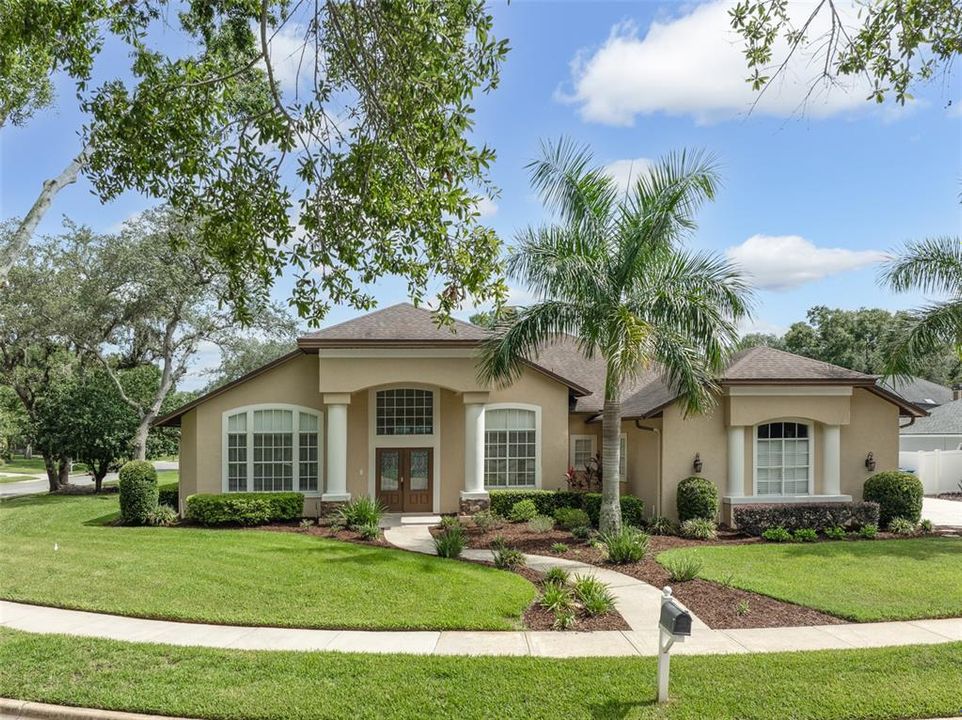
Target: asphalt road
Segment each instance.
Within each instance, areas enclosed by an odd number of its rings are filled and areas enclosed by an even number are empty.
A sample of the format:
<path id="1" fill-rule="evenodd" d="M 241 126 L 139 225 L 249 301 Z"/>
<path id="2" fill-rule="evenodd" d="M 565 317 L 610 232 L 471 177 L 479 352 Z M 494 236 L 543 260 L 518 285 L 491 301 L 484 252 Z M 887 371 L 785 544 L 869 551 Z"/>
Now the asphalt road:
<path id="1" fill-rule="evenodd" d="M 0 483 L 0 499 L 10 497 L 47 492 L 49 488 L 49 484 L 45 475 L 37 475 L 36 479 L 12 483 Z M 75 474 L 70 476 L 70 484 L 87 485 L 92 484 L 92 478 L 85 474 Z M 157 470 L 175 470 L 179 467 L 177 462 L 158 461 L 153 464 Z M 117 473 L 111 473 L 106 476 L 105 481 L 117 480 Z"/>

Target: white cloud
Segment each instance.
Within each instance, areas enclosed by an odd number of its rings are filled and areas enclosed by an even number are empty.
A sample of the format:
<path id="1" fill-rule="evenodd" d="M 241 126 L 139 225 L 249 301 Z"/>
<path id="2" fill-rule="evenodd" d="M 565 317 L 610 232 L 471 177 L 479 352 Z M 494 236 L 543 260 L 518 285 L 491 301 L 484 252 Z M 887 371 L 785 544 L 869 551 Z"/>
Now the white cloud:
<path id="1" fill-rule="evenodd" d="M 495 202 L 486 196 L 482 196 L 476 204 L 480 219 L 493 216 L 498 212 L 499 207 Z"/>
<path id="2" fill-rule="evenodd" d="M 557 93 L 560 100 L 578 105 L 583 120 L 630 127 L 637 116 L 659 112 L 692 115 L 700 122 L 718 121 L 746 113 L 758 97 L 745 80 L 748 75 L 741 39 L 729 26 L 730 0 L 718 0 L 697 6 L 674 19 L 652 22 L 643 38 L 636 24 L 628 20 L 614 26 L 604 44 L 592 51 L 583 51 L 571 62 L 572 91 Z M 793 57 L 785 71 L 759 99 L 754 112 L 784 117 L 802 112 L 809 117 L 822 117 L 872 105 L 865 100 L 868 90 L 864 80 L 848 81 L 849 85 L 826 88 L 819 84 L 810 97 L 805 97 L 820 74 L 820 65 L 802 48 Z M 812 10 L 812 3 L 794 1 L 790 6 L 792 16 L 802 22 Z M 849 25 L 855 17 L 852 3 L 838 3 L 837 7 Z M 829 21 L 823 11 L 808 36 L 816 40 L 825 30 L 815 26 Z M 780 39 L 773 55 L 778 60 L 786 56 L 786 44 Z"/>
<path id="3" fill-rule="evenodd" d="M 605 166 L 605 172 L 613 178 L 622 192 L 626 192 L 639 176 L 648 172 L 653 162 L 651 159 L 642 157 L 631 159 L 623 159 L 614 161 Z"/>
<path id="4" fill-rule="evenodd" d="M 285 92 L 295 92 L 299 77 L 302 82 L 313 82 L 313 65 L 315 58 L 313 46 L 305 48 L 306 27 L 297 23 L 289 22 L 284 25 L 268 40 L 272 69 L 275 78 Z"/>
<path id="5" fill-rule="evenodd" d="M 796 235 L 772 236 L 758 234 L 749 238 L 741 244 L 727 249 L 724 254 L 748 275 L 756 288 L 768 290 L 784 290 L 836 274 L 869 266 L 887 258 L 884 252 L 872 250 L 858 251 L 841 248 L 830 248 L 818 247 L 809 240 Z"/>

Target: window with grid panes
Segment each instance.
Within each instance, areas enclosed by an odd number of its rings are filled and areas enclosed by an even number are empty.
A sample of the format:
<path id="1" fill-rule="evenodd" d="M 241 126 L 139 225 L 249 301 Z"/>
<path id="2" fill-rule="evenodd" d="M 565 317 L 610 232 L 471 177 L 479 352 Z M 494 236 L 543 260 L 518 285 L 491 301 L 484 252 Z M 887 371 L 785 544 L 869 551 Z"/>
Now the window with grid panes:
<path id="1" fill-rule="evenodd" d="M 228 492 L 265 492 L 296 491 L 310 493 L 320 492 L 322 488 L 320 472 L 320 413 L 305 409 L 269 408 L 243 409 L 228 416 L 225 427 L 226 441 L 226 483 Z"/>
<path id="2" fill-rule="evenodd" d="M 489 487 L 534 487 L 536 483 L 536 458 L 537 440 L 536 415 L 533 410 L 506 408 L 485 411 L 485 485 Z"/>
<path id="3" fill-rule="evenodd" d="M 376 394 L 376 434 L 384 436 L 399 435 L 433 435 L 433 395 L 432 391 L 413 388 L 399 388 L 379 391 Z"/>
<path id="4" fill-rule="evenodd" d="M 804 495 L 810 492 L 809 484 L 811 463 L 811 434 L 809 425 L 795 422 L 775 422 L 756 426 L 756 459 L 757 495 Z"/>

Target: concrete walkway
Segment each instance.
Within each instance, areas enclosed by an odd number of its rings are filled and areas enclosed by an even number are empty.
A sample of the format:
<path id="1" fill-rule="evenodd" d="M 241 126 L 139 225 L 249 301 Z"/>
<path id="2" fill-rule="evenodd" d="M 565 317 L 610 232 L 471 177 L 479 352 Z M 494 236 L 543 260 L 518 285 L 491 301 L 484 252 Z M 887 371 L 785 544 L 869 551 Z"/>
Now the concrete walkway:
<path id="1" fill-rule="evenodd" d="M 962 502 L 929 497 L 923 497 L 922 518 L 930 520 L 936 526 L 957 528 L 962 529 Z"/>
<path id="2" fill-rule="evenodd" d="M 623 656 L 653 656 L 657 654 L 660 591 L 651 585 L 608 569 L 557 558 L 526 555 L 529 566 L 540 570 L 561 565 L 574 574 L 590 574 L 610 585 L 619 611 L 632 629 L 628 631 L 566 632 L 542 631 L 362 631 L 295 629 L 214 625 L 142 619 L 0 601 L 0 625 L 21 631 L 62 634 L 128 641 L 249 650 L 335 651 L 363 653 L 399 653 L 423 655 L 525 655 L 546 657 Z M 962 641 L 962 619 L 951 619 L 781 628 L 714 630 L 695 619 L 692 638 L 673 647 L 673 654 L 726 654 L 861 648 L 917 644 L 933 644 Z M 426 519 L 419 524 L 390 522 L 385 534 L 389 542 L 407 550 L 435 554 Z M 467 550 L 465 558 L 489 561 L 490 551 Z"/>

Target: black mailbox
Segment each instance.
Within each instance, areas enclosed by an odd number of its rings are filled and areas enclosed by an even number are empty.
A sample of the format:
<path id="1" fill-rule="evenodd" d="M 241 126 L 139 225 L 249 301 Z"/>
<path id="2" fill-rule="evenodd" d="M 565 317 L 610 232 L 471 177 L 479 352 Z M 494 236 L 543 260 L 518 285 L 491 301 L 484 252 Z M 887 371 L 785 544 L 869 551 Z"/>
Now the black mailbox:
<path id="1" fill-rule="evenodd" d="M 685 610 L 672 600 L 663 603 L 661 607 L 660 626 L 668 633 L 675 636 L 691 636 L 692 621 L 690 613 Z"/>

